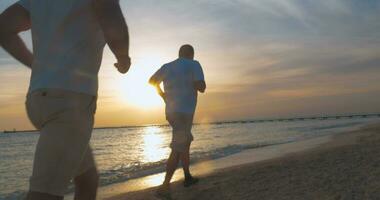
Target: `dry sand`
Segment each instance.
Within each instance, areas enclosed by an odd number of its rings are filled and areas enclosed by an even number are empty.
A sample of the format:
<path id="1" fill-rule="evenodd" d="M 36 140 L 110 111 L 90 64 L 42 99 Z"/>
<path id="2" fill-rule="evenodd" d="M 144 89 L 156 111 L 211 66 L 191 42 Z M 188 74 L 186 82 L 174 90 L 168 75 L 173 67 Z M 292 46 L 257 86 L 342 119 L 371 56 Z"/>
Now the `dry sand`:
<path id="1" fill-rule="evenodd" d="M 380 125 L 372 125 L 359 130 L 335 135 L 328 143 L 297 153 L 292 153 L 282 157 L 223 169 L 208 175 L 202 176 L 199 184 L 190 188 L 183 188 L 181 182 L 175 182 L 172 187 L 172 198 L 178 200 L 265 200 L 269 199 L 278 200 L 307 200 L 311 199 L 322 200 L 356 199 L 360 200 L 367 199 L 376 200 L 380 199 Z M 156 188 L 151 188 L 145 190 L 124 194 L 111 198 L 115 200 L 158 200 L 154 195 Z"/>

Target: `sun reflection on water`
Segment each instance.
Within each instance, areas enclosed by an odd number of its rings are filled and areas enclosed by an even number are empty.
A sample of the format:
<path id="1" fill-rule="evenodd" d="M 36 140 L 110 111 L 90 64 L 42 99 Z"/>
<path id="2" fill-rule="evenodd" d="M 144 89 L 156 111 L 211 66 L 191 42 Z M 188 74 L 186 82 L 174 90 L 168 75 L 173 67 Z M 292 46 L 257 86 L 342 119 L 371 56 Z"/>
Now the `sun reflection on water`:
<path id="1" fill-rule="evenodd" d="M 144 129 L 143 144 L 143 150 L 144 162 L 156 162 L 166 158 L 168 156 L 169 152 L 168 148 L 165 148 L 164 144 L 165 140 L 164 139 L 160 133 L 162 130 L 161 128 L 153 126 L 149 126 L 151 127 L 147 127 Z"/>

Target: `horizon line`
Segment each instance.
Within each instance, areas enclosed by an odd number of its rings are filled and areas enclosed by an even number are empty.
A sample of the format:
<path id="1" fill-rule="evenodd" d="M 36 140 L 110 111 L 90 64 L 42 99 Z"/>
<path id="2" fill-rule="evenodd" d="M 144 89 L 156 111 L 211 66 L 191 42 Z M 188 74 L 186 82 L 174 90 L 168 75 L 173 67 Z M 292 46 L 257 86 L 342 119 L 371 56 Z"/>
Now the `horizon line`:
<path id="1" fill-rule="evenodd" d="M 347 118 L 357 118 L 380 117 L 380 112 L 373 113 L 362 113 L 334 115 L 326 115 L 304 116 L 287 117 L 267 118 L 245 119 L 237 120 L 233 120 L 217 121 L 202 123 L 192 123 L 195 125 L 209 124 L 207 125 L 215 124 L 223 124 L 246 123 L 252 123 L 275 122 L 286 122 L 293 121 L 316 120 L 338 119 Z M 92 128 L 95 130 L 109 129 L 128 128 L 132 128 L 153 127 L 151 126 L 161 127 L 170 126 L 166 123 L 164 124 L 155 124 L 135 125 L 113 126 L 101 126 Z M 38 130 L 18 130 L 15 129 L 11 130 L 3 130 L 1 133 L 5 134 L 12 133 L 38 132 Z"/>

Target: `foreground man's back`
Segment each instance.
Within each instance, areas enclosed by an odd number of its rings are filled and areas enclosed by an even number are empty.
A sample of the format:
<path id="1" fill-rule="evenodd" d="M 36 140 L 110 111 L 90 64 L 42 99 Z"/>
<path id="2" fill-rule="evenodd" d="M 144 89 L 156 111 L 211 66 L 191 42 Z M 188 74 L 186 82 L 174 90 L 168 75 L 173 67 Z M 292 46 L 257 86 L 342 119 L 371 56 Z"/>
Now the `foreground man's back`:
<path id="1" fill-rule="evenodd" d="M 95 199 L 98 183 L 98 174 L 97 169 L 89 142 L 92 132 L 96 107 L 98 84 L 98 73 L 102 59 L 103 49 L 106 43 L 109 45 L 117 60 L 115 67 L 122 73 L 126 73 L 130 66 L 128 29 L 122 14 L 118 0 L 21 0 L 10 7 L 0 15 L 0 45 L 15 58 L 28 67 L 32 69 L 32 74 L 26 104 L 28 116 L 34 126 L 41 132 L 36 149 L 33 167 L 33 173 L 30 179 L 30 187 L 27 199 L 49 200 L 56 199 L 62 199 L 71 180 L 75 183 L 75 200 L 85 200 Z M 31 29 L 33 44 L 33 54 L 28 49 L 17 33 Z"/>
<path id="2" fill-rule="evenodd" d="M 40 0 L 24 0 L 19 2 L 25 9 L 29 10 L 30 14 L 32 28 L 33 42 L 34 58 L 30 90 L 45 88 L 48 84 L 50 88 L 57 88 L 94 95 L 96 95 L 98 84 L 97 76 L 102 58 L 103 48 L 105 45 L 105 41 L 102 30 L 93 10 L 93 0 L 66 0 L 62 1 Z"/>

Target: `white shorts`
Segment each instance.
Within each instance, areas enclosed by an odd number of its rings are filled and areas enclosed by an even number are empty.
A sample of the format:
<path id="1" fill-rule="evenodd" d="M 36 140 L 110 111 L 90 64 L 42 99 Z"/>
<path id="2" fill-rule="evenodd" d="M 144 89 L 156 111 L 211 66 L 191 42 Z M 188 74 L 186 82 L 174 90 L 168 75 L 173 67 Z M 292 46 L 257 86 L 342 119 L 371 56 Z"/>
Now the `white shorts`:
<path id="1" fill-rule="evenodd" d="M 191 143 L 193 140 L 193 136 L 191 132 L 193 121 L 193 114 L 177 113 L 167 113 L 167 119 L 173 130 L 172 139 L 170 146 L 174 151 L 180 152 L 184 152 Z"/>
<path id="2" fill-rule="evenodd" d="M 40 136 L 37 145 L 34 160 L 33 169 L 33 173 L 30 179 L 30 191 L 50 194 L 60 196 L 64 195 L 71 180 L 77 176 L 96 166 L 92 152 L 89 143 L 91 137 L 94 121 L 94 116 L 96 109 L 96 97 L 78 93 L 55 89 L 42 89 L 31 93 L 27 95 L 26 107 L 29 118 L 32 123 L 40 132 Z"/>

